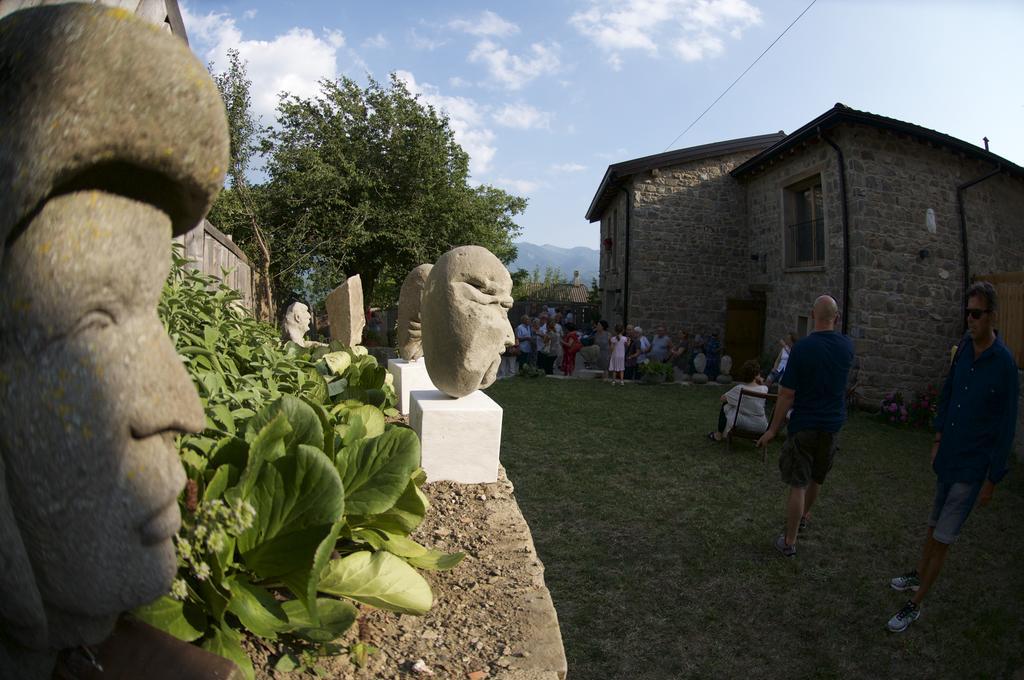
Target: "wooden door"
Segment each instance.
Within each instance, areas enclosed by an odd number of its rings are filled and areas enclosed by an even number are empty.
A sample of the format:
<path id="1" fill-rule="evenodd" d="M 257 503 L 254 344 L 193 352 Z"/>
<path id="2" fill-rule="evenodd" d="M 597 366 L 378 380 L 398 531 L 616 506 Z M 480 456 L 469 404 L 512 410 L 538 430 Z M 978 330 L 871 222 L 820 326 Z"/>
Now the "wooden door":
<path id="1" fill-rule="evenodd" d="M 750 359 L 759 360 L 763 343 L 765 306 L 763 301 L 731 299 L 727 301 L 727 312 L 725 332 L 724 353 L 730 355 L 733 360 L 732 375 L 737 376 L 743 363 Z"/>

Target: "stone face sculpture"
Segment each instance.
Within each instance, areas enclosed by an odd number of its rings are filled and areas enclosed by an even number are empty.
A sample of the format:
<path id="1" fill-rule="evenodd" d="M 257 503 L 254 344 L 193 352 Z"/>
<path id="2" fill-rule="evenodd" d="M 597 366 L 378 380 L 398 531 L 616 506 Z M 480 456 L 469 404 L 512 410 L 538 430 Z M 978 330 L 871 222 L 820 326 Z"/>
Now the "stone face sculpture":
<path id="1" fill-rule="evenodd" d="M 438 389 L 452 397 L 462 397 L 494 383 L 503 351 L 516 342 L 507 314 L 513 303 L 511 277 L 501 261 L 486 249 L 478 246 L 461 246 L 442 255 L 429 273 L 423 291 L 421 307 L 422 333 L 422 347 L 430 379 Z"/>
<path id="2" fill-rule="evenodd" d="M 49 678 L 58 648 L 97 643 L 109 634 L 119 613 L 166 594 L 177 567 L 172 537 L 181 525 L 177 498 L 186 480 L 172 437 L 204 427 L 204 415 L 195 390 L 155 311 L 170 264 L 170 238 L 194 227 L 206 213 L 222 183 L 229 153 L 223 102 L 207 72 L 182 41 L 126 12 L 89 3 L 28 8 L 0 19 L 0 209 L 0 565 L 0 677 Z"/>
<path id="3" fill-rule="evenodd" d="M 720 365 L 720 373 L 716 379 L 717 382 L 723 384 L 730 384 L 734 381 L 731 375 L 731 370 L 733 362 L 731 356 L 725 355 L 721 358 Z"/>
<path id="4" fill-rule="evenodd" d="M 421 308 L 422 292 L 427 278 L 433 266 L 429 264 L 421 264 L 415 268 L 408 274 L 401 287 L 398 305 L 397 338 L 398 349 L 400 357 L 408 361 L 415 361 L 422 356 L 421 323 L 420 312 Z"/>
<path id="5" fill-rule="evenodd" d="M 707 360 L 705 354 L 699 352 L 694 359 L 694 367 L 696 373 L 704 373 L 706 368 Z"/>
<path id="6" fill-rule="evenodd" d="M 695 374 L 691 375 L 690 380 L 695 384 L 706 384 L 708 381 L 708 377 L 704 372 L 706 368 L 707 360 L 704 353 L 698 353 L 694 359 Z"/>
<path id="7" fill-rule="evenodd" d="M 318 343 L 306 339 L 305 334 L 309 331 L 312 316 L 307 305 L 301 302 L 296 301 L 291 303 L 286 310 L 283 319 L 283 329 L 286 340 L 293 342 L 302 346 L 307 347 Z"/>
<path id="8" fill-rule="evenodd" d="M 363 330 L 365 326 L 362 285 L 360 276 L 356 275 L 351 277 L 331 292 L 327 297 L 325 303 L 329 320 L 331 339 L 351 347 L 361 343 Z"/>

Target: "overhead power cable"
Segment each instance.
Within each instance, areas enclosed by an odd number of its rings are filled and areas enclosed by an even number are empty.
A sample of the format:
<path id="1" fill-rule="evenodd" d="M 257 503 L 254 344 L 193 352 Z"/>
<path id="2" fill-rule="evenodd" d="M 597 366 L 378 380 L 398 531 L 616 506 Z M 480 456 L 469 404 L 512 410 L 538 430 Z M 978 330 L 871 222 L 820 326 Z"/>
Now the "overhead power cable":
<path id="1" fill-rule="evenodd" d="M 750 71 L 758 62 L 801 18 L 818 0 L 812 0 L 810 3 L 749 66 L 717 97 L 697 118 L 666 147 L 665 151 L 667 151 L 697 123 L 702 119 L 705 114 L 733 88 L 746 73 Z"/>

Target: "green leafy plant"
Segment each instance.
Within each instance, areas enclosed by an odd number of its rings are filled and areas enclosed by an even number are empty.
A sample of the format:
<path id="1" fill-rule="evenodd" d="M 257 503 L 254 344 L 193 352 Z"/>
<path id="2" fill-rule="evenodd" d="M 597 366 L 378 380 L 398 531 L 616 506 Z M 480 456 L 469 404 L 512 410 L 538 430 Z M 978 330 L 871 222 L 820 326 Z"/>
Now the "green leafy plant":
<path id="1" fill-rule="evenodd" d="M 519 367 L 518 374 L 519 377 L 530 378 L 538 378 L 545 377 L 546 374 L 544 370 L 538 367 L 528 364 L 524 364 Z"/>
<path id="2" fill-rule="evenodd" d="M 652 383 L 656 383 L 668 381 L 674 381 L 674 369 L 671 364 L 651 360 L 639 365 L 639 372 L 644 382 Z"/>
<path id="3" fill-rule="evenodd" d="M 290 343 L 281 348 L 274 330 L 249 318 L 237 305 L 237 293 L 190 269 L 177 253 L 160 305 L 160 312 L 200 394 L 208 418 L 204 432 L 180 438 L 179 450 L 189 479 L 180 502 L 183 524 L 176 541 L 179 569 L 170 594 L 134 612 L 148 623 L 236 662 L 249 679 L 255 672 L 241 645 L 243 632 L 271 640 L 288 637 L 321 646 L 342 636 L 358 617 L 354 602 L 403 613 L 422 614 L 433 604 L 429 586 L 416 569 L 451 569 L 464 555 L 440 553 L 409 539 L 428 509 L 418 439 L 410 429 L 387 423 L 387 416 L 397 414 L 389 375 L 364 348 L 333 346 L 309 349 Z"/>

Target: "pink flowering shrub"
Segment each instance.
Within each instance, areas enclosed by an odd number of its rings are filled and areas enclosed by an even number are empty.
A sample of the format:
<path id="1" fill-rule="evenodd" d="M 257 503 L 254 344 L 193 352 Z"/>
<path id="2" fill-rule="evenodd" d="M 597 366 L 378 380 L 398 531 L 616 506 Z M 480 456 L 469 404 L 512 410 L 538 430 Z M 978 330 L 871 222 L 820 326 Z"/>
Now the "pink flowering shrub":
<path id="1" fill-rule="evenodd" d="M 924 391 L 914 393 L 913 399 L 905 399 L 901 391 L 888 392 L 882 400 L 880 416 L 890 423 L 898 425 L 908 425 L 913 427 L 930 428 L 937 412 L 938 398 L 938 393 L 934 385 L 928 385 Z"/>

